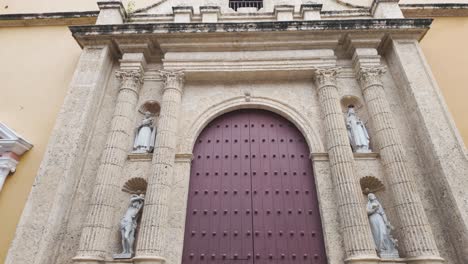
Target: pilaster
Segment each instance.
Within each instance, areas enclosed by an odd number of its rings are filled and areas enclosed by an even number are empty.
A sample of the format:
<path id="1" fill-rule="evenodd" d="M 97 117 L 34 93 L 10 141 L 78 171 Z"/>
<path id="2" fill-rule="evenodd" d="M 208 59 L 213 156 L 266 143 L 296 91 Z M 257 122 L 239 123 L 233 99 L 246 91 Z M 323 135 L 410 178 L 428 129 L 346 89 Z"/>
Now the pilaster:
<path id="1" fill-rule="evenodd" d="M 399 6 L 399 1 L 401 0 L 374 0 L 371 7 L 371 13 L 374 18 L 404 18 L 404 16 Z"/>
<path id="2" fill-rule="evenodd" d="M 149 263 L 153 264 L 166 262 L 167 254 L 166 250 L 168 242 L 167 238 L 169 211 L 169 198 L 171 190 L 170 188 L 174 173 L 175 152 L 177 140 L 176 135 L 183 89 L 184 79 L 184 73 L 180 71 L 160 71 L 164 84 L 159 123 L 152 162 L 151 174 L 148 180 L 147 196 L 145 202 L 145 207 L 142 218 L 140 232 L 137 245 L 136 256 L 134 259 L 135 263 Z"/>
<path id="3" fill-rule="evenodd" d="M 194 11 L 192 6 L 175 6 L 171 9 L 173 9 L 174 21 L 176 23 L 189 23 L 191 22 Z"/>
<path id="4" fill-rule="evenodd" d="M 123 24 L 127 15 L 122 3 L 121 0 L 103 0 L 97 2 L 100 12 L 97 19 L 96 23 L 97 25 L 116 24 Z"/>
<path id="5" fill-rule="evenodd" d="M 372 240 L 366 213 L 364 209 L 363 200 L 358 180 L 355 175 L 355 164 L 346 129 L 340 104 L 336 78 L 340 68 L 320 68 L 315 70 L 315 78 L 317 85 L 318 95 L 324 119 L 326 132 L 327 147 L 330 163 L 333 185 L 337 196 L 336 205 L 338 211 L 343 240 L 344 240 L 346 263 L 378 263 L 378 259 L 376 255 L 375 246 Z"/>
<path id="6" fill-rule="evenodd" d="M 82 167 L 86 157 L 87 146 L 91 137 L 98 111 L 98 107 L 103 97 L 108 78 L 112 67 L 112 58 L 109 46 L 88 46 L 84 47 L 72 79 L 63 105 L 58 116 L 36 178 L 21 218 L 16 230 L 16 235 L 10 247 L 5 263 L 10 264 L 24 263 L 47 264 L 54 263 L 56 256 L 62 244 L 63 235 L 66 231 L 67 224 L 76 186 L 81 178 Z"/>
<path id="7" fill-rule="evenodd" d="M 221 8 L 218 6 L 200 6 L 200 13 L 202 17 L 202 22 L 205 23 L 217 23 L 220 15 L 221 13 Z"/>
<path id="8" fill-rule="evenodd" d="M 396 128 L 392 113 L 384 90 L 384 86 L 381 77 L 386 72 L 386 68 L 377 63 L 373 65 L 369 63 L 369 56 L 365 57 L 361 61 L 360 49 L 356 49 L 354 60 L 357 77 L 360 83 L 371 121 L 374 131 L 374 140 L 377 152 L 379 152 L 386 175 L 388 186 L 391 192 L 398 219 L 398 224 L 402 238 L 400 249 L 404 250 L 406 256 L 410 258 L 418 258 L 425 257 L 432 260 L 430 263 L 442 263 L 443 259 L 439 257 L 439 253 L 427 218 L 419 196 L 414 185 L 414 181 L 412 176 L 408 167 L 406 155 L 401 138 Z M 377 61 L 380 57 L 375 55 Z M 373 53 L 377 54 L 376 49 Z"/>
<path id="9" fill-rule="evenodd" d="M 468 193 L 465 188 L 468 184 L 468 163 L 466 155 L 466 149 L 445 102 L 442 94 L 428 64 L 418 41 L 412 38 L 394 35 L 387 43 L 386 55 L 393 78 L 400 89 L 411 128 L 417 141 L 416 145 L 419 157 L 424 164 L 424 170 L 425 178 L 432 188 L 433 206 L 437 208 L 438 223 L 433 223 L 431 218 L 431 224 L 440 225 L 444 236 L 449 237 L 450 242 L 456 252 L 458 259 L 458 263 L 468 263 L 468 202 Z"/>
<path id="10" fill-rule="evenodd" d="M 118 93 L 110 130 L 102 156 L 96 177 L 93 194 L 90 200 L 88 215 L 83 226 L 79 247 L 77 255 L 73 260 L 76 262 L 91 263 L 98 263 L 104 260 L 108 253 L 109 238 L 112 237 L 110 231 L 112 230 L 114 215 L 117 208 L 116 193 L 120 192 L 120 186 L 115 184 L 122 177 L 121 172 L 129 151 L 136 112 L 135 110 L 139 91 L 143 81 L 144 68 L 145 62 L 143 54 L 124 54 L 121 64 L 120 70 L 116 71 L 116 76 L 121 82 Z"/>

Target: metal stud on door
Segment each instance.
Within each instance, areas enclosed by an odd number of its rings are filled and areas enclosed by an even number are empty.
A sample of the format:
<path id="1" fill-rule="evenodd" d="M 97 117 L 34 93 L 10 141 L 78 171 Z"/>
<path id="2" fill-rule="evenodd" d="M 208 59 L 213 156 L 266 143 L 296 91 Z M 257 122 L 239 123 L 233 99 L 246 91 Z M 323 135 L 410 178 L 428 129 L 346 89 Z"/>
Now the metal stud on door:
<path id="1" fill-rule="evenodd" d="M 240 264 L 263 263 L 326 263 L 325 251 L 312 169 L 309 157 L 309 150 L 302 134 L 289 121 L 271 112 L 260 110 L 241 110 L 226 114 L 214 120 L 200 135 L 194 149 L 194 160 L 192 166 L 184 246 L 183 263 L 233 263 Z"/>

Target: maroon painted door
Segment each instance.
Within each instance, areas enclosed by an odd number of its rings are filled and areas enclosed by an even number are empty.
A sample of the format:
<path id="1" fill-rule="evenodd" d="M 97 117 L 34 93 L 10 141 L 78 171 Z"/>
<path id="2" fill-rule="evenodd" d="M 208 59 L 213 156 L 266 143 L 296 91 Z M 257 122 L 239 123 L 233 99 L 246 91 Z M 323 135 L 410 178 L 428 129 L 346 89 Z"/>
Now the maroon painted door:
<path id="1" fill-rule="evenodd" d="M 326 260 L 321 224 L 312 167 L 309 158 L 309 150 L 304 138 L 295 126 L 282 117 L 267 111 L 250 109 L 236 111 L 225 114 L 211 122 L 200 135 L 195 145 L 190 180 L 183 258 L 183 264 L 221 263 L 238 264 L 285 264 L 302 263 L 325 264 Z"/>

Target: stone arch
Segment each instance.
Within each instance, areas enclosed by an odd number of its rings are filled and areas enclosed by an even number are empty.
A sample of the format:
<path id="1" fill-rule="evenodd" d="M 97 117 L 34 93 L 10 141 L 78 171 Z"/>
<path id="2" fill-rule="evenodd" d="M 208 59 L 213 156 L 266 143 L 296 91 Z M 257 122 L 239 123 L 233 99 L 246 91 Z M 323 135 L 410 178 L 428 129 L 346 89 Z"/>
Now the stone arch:
<path id="1" fill-rule="evenodd" d="M 305 138 L 311 152 L 324 152 L 324 146 L 317 131 L 312 128 L 304 115 L 292 107 L 274 99 L 262 97 L 243 97 L 239 96 L 221 102 L 210 107 L 198 116 L 189 127 L 184 137 L 184 140 L 180 149 L 182 153 L 192 153 L 195 142 L 199 135 L 206 126 L 208 124 L 217 117 L 225 113 L 240 109 L 254 108 L 267 110 L 275 113 L 283 117 L 288 120 L 296 126 Z"/>

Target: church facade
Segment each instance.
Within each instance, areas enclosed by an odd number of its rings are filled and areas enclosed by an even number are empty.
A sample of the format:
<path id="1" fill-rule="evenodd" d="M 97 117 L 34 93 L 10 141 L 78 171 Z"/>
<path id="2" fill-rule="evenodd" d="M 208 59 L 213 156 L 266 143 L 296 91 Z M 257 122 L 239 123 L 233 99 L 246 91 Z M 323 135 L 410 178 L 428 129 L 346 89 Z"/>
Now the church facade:
<path id="1" fill-rule="evenodd" d="M 163 1 L 127 14 L 120 1 L 99 1 L 100 12 L 95 25 L 70 27 L 73 36 L 83 49 L 48 147 L 7 256 L 6 263 L 80 263 L 87 264 L 110 263 L 198 263 L 318 263 L 460 264 L 468 262 L 468 163 L 465 150 L 419 44 L 433 21 L 425 18 L 404 18 L 397 1 L 373 1 L 366 12 L 342 1 L 324 1 L 320 3 L 266 1 Z"/>

